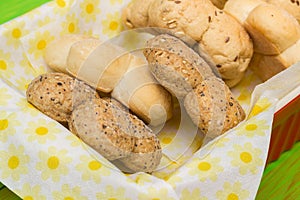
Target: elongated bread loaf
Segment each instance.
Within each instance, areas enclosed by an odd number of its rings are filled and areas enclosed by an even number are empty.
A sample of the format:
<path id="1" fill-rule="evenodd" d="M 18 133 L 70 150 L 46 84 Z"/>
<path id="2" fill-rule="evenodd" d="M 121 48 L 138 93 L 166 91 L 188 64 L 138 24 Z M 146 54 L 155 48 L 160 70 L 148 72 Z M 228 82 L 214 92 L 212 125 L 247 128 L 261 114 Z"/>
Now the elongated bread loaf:
<path id="1" fill-rule="evenodd" d="M 89 36 L 73 34 L 68 34 L 70 35 L 65 35 L 59 38 L 58 38 L 49 44 L 47 46 L 45 50 L 44 57 L 46 63 L 47 63 L 49 67 L 55 71 L 60 72 L 67 73 L 66 68 L 67 63 L 67 59 L 71 46 L 78 41 L 85 39 L 90 38 Z"/>
<path id="2" fill-rule="evenodd" d="M 134 59 L 132 55 L 128 53 L 124 54 L 125 52 L 122 48 L 107 42 L 102 43 L 101 41 L 93 39 L 87 39 L 76 42 L 70 49 L 70 51 L 67 60 L 67 66 L 66 70 L 71 74 L 83 80 L 99 90 L 107 93 L 111 92 L 116 85 L 127 70 L 132 59 Z"/>
<path id="3" fill-rule="evenodd" d="M 28 87 L 26 92 L 27 100 L 41 111 L 53 119 L 58 121 L 64 123 L 68 122 L 72 111 L 75 107 L 79 105 L 85 101 L 91 99 L 98 99 L 99 97 L 98 93 L 92 88 L 83 82 L 75 79 L 63 73 L 47 73 L 39 76 L 32 80 Z"/>
<path id="4" fill-rule="evenodd" d="M 227 85 L 220 79 L 215 76 L 210 67 L 201 57 L 177 38 L 167 35 L 160 35 L 148 40 L 144 53 L 149 63 L 150 70 L 160 83 L 174 94 L 180 99 L 183 99 L 185 108 L 192 120 L 209 138 L 213 138 L 221 134 L 234 127 L 245 118 L 245 114 L 242 108 L 239 104 L 233 97 Z"/>
<path id="5" fill-rule="evenodd" d="M 134 113 L 142 119 L 148 124 L 152 126 L 157 126 L 163 124 L 171 118 L 173 109 L 172 108 L 172 97 L 169 92 L 164 89 L 157 81 L 152 75 L 148 68 L 148 64 L 146 60 L 137 56 L 131 61 L 128 71 L 127 71 L 111 93 L 112 97 L 123 103 L 125 105 Z"/>
<path id="6" fill-rule="evenodd" d="M 143 122 L 133 115 L 125 111 L 118 106 L 106 100 L 98 99 L 97 100 L 87 101 L 76 108 L 72 113 L 70 122 L 73 129 L 74 133 L 103 156 L 109 160 L 121 159 L 120 161 L 133 172 L 137 172 L 141 171 L 146 172 L 152 172 L 157 167 L 160 162 L 162 155 L 160 143 L 155 134 L 153 134 L 151 129 L 146 126 Z"/>

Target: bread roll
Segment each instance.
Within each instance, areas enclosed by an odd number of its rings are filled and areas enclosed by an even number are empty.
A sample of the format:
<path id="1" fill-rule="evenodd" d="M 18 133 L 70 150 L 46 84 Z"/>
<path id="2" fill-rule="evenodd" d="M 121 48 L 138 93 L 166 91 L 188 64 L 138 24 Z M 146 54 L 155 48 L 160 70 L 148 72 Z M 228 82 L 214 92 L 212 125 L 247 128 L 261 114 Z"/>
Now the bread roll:
<path id="1" fill-rule="evenodd" d="M 156 169 L 159 164 L 162 157 L 162 151 L 159 139 L 153 134 L 152 134 L 148 132 L 136 132 L 135 136 L 135 140 L 133 151 L 126 157 L 119 159 L 127 168 L 129 171 L 127 172 L 137 172 L 141 171 L 148 172 L 152 172 Z M 134 121 L 137 126 L 139 127 L 140 123 L 136 123 L 139 121 Z"/>
<path id="2" fill-rule="evenodd" d="M 124 75 L 120 81 L 116 86 L 112 92 L 111 96 L 126 105 L 134 113 L 142 119 L 148 124 L 152 126 L 156 126 L 160 125 L 164 123 L 171 118 L 172 114 L 172 98 L 169 92 L 168 92 L 161 86 L 157 82 L 149 71 L 147 62 L 143 59 L 136 56 L 131 61 L 128 71 Z"/>
<path id="3" fill-rule="evenodd" d="M 198 84 L 196 88 L 187 95 L 184 100 L 184 105 L 187 112 L 195 124 L 207 135 L 212 138 L 216 137 L 224 133 L 230 129 L 234 127 L 245 118 L 245 114 L 242 108 L 239 104 L 234 98 L 231 92 L 226 84 L 222 80 L 215 77 L 211 77 Z"/>
<path id="4" fill-rule="evenodd" d="M 254 51 L 261 54 L 266 55 L 278 55 L 299 40 L 300 36 L 300 27 L 298 23 L 295 18 L 286 11 L 275 6 L 270 4 L 261 4 L 250 12 L 248 17 L 245 22 L 244 25 L 250 34 L 254 42 Z"/>
<path id="5" fill-rule="evenodd" d="M 98 99 L 99 97 L 96 91 L 87 85 L 83 82 L 75 79 L 65 74 L 61 73 L 46 73 L 48 74 L 43 74 L 35 78 L 29 85 L 26 92 L 27 100 L 41 111 L 53 119 L 58 121 L 64 123 L 68 122 L 71 113 L 74 108 L 82 103 L 87 100 L 92 99 Z"/>
<path id="6" fill-rule="evenodd" d="M 284 9 L 296 18 L 299 23 L 300 23 L 300 4 L 299 0 L 264 0 L 268 3 L 275 5 L 280 8 Z"/>
<path id="7" fill-rule="evenodd" d="M 273 56 L 269 56 L 258 54 L 254 54 L 253 58 L 250 64 L 250 68 L 259 76 L 262 81 L 265 81 L 284 70 L 290 66 L 300 61 L 300 41 L 299 39 L 296 43 L 281 53 L 281 54 Z"/>
<path id="8" fill-rule="evenodd" d="M 209 27 L 206 31 L 202 36 L 202 39 L 199 45 L 203 49 L 209 54 L 214 63 L 215 63 L 222 78 L 228 80 L 240 78 L 246 70 L 249 64 L 253 51 L 253 47 L 252 42 L 249 36 L 241 25 L 232 17 L 224 12 L 219 10 L 220 11 L 215 12 L 215 18 L 211 22 Z"/>
<path id="9" fill-rule="evenodd" d="M 117 46 L 107 42 L 102 44 L 99 40 L 93 39 L 87 39 L 79 41 L 72 45 L 67 60 L 67 72 L 86 82 L 99 90 L 99 91 L 107 93 L 111 92 L 116 85 L 127 70 L 133 56 Z"/>
<path id="10" fill-rule="evenodd" d="M 149 7 L 153 0 L 146 0 L 148 1 L 140 0 L 134 0 L 127 6 L 126 6 L 122 12 L 122 20 L 127 27 L 132 28 L 137 28 L 144 27 L 148 26 L 148 11 Z"/>
<path id="11" fill-rule="evenodd" d="M 45 61 L 49 67 L 55 71 L 60 72 L 67 73 L 66 69 L 67 61 L 67 57 L 69 53 L 69 51 L 72 45 L 78 41 L 85 39 L 90 38 L 90 37 L 83 35 L 69 34 L 71 35 L 65 35 L 55 40 L 49 44 L 47 46 L 45 50 L 44 57 Z"/>
<path id="12" fill-rule="evenodd" d="M 195 88 L 197 84 L 203 80 L 208 77 L 214 76 L 213 72 L 210 67 L 197 53 L 187 46 L 180 40 L 174 37 L 169 35 L 163 34 L 164 35 L 159 35 L 147 41 L 146 48 L 145 46 L 144 54 L 149 63 L 149 67 L 152 73 L 160 83 L 160 84 L 166 88 L 178 98 L 182 99 L 191 91 Z"/>
<path id="13" fill-rule="evenodd" d="M 245 24 L 244 23 L 248 16 L 251 11 L 259 5 L 265 3 L 263 0 L 228 0 L 225 5 L 224 7 L 224 11 L 235 17 L 241 24 Z"/>
<path id="14" fill-rule="evenodd" d="M 151 172 L 159 165 L 162 154 L 159 141 L 151 129 L 146 126 L 143 122 L 133 115 L 124 111 L 110 102 L 102 99 L 87 101 L 76 108 L 72 113 L 70 122 L 76 135 L 107 159 L 112 161 L 113 160 L 119 159 L 133 172 L 143 171 L 144 172 Z"/>
<path id="15" fill-rule="evenodd" d="M 149 40 L 144 51 L 144 54 L 148 61 L 151 71 L 159 82 L 179 98 L 184 99 L 184 106 L 192 120 L 209 138 L 213 138 L 221 134 L 234 127 L 245 118 L 245 114 L 242 108 L 239 104 L 233 97 L 227 85 L 220 79 L 215 76 L 209 66 L 200 56 L 178 39 L 172 36 L 166 35 L 159 35 Z"/>
<path id="16" fill-rule="evenodd" d="M 252 43 L 247 33 L 239 23 L 232 17 L 217 8 L 208 0 L 195 0 L 191 1 L 187 0 L 176 1 L 160 0 L 152 0 L 148 8 L 148 18 L 148 23 L 141 23 L 145 26 L 157 28 L 157 33 L 168 33 L 184 39 L 189 45 L 193 45 L 198 42 L 203 50 L 208 54 L 212 62 L 217 66 L 222 66 L 223 69 L 219 71 L 223 79 L 233 79 L 238 80 L 236 76 L 240 76 L 248 65 L 253 51 Z M 127 9 L 123 15 L 124 24 L 134 21 L 134 15 L 128 12 L 136 12 L 135 10 Z M 137 2 L 133 1 L 128 7 L 131 8 Z M 126 27 L 130 28 L 137 27 L 133 24 Z"/>

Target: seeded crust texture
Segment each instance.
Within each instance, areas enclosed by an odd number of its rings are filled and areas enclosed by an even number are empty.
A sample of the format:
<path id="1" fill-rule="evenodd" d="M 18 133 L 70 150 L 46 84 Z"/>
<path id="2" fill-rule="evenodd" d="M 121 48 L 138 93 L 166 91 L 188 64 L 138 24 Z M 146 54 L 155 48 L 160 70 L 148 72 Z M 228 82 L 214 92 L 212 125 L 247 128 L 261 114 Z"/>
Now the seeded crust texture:
<path id="1" fill-rule="evenodd" d="M 186 96 L 189 92 L 193 90 L 198 83 L 208 77 L 214 76 L 214 75 L 210 67 L 198 54 L 188 47 L 180 40 L 172 36 L 166 34 L 162 34 L 155 37 L 147 41 L 146 48 L 145 46 L 144 54 L 149 64 L 149 68 L 156 79 L 165 87 L 178 98 L 182 98 Z"/>
<path id="2" fill-rule="evenodd" d="M 234 127 L 245 118 L 245 114 L 242 108 L 234 98 L 230 90 L 223 80 L 214 75 L 210 67 L 203 59 L 184 43 L 179 39 L 169 35 L 160 35 L 148 40 L 144 53 L 144 54 L 149 63 L 149 66 L 153 74 L 159 82 L 179 98 L 183 100 L 185 108 L 192 120 L 206 135 L 213 138 L 221 134 Z"/>
<path id="3" fill-rule="evenodd" d="M 76 108 L 72 113 L 70 122 L 75 134 L 107 159 L 112 161 L 118 159 L 128 168 L 134 172 L 140 171 L 151 172 L 157 167 L 160 162 L 162 155 L 160 144 L 155 134 L 140 120 L 135 116 L 123 110 L 118 105 L 114 105 L 109 101 L 101 99 L 93 99 L 95 100 L 85 102 Z"/>
<path id="4" fill-rule="evenodd" d="M 198 127 L 206 134 L 210 132 L 219 134 L 218 133 L 222 134 L 230 129 L 234 127 L 245 118 L 245 114 L 242 108 L 239 104 L 234 98 L 231 92 L 228 88 L 223 81 L 217 78 L 211 78 L 203 81 L 191 92 L 185 97 L 184 104 L 186 110 L 189 115 L 195 124 L 198 124 Z"/>
<path id="5" fill-rule="evenodd" d="M 82 103 L 86 100 L 96 98 L 100 98 L 96 91 L 87 85 L 83 82 L 75 79 L 65 74 L 56 72 L 54 73 L 49 73 L 43 74 L 35 78 L 29 85 L 26 94 L 28 102 L 32 104 L 41 111 L 53 119 L 62 122 L 67 122 L 74 107 L 75 107 Z"/>

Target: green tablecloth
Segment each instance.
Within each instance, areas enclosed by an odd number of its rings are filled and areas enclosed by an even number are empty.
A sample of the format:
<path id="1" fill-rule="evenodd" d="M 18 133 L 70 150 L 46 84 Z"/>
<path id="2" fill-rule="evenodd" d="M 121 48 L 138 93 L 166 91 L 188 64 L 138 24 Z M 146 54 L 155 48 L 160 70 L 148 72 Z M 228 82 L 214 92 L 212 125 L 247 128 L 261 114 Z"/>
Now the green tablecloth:
<path id="1" fill-rule="evenodd" d="M 279 199 L 277 200 L 286 199 L 293 200 L 300 199 L 300 141 L 289 151 L 284 153 L 277 161 L 272 163 L 267 166 L 264 172 L 263 176 L 257 196 L 257 199 L 265 200 L 266 199 Z M 51 0 L 12 0 L 8 1 L 0 0 L 0 24 L 1 24 L 23 14 Z M 0 200 L 14 200 L 21 199 L 12 192 L 1 183 L 0 184 Z"/>

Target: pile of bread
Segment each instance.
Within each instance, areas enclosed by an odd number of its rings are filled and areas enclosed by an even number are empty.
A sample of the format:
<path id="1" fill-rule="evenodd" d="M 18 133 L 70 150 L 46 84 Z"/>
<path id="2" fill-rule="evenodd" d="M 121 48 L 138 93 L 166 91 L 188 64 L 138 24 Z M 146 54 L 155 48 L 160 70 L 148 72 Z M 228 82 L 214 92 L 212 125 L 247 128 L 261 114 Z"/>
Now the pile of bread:
<path id="1" fill-rule="evenodd" d="M 200 51 L 205 51 L 212 62 L 218 67 L 224 81 L 231 87 L 237 84 L 242 78 L 245 71 L 248 66 L 264 81 L 268 79 L 292 65 L 300 60 L 300 54 L 298 53 L 300 49 L 300 2 L 297 0 L 247 0 L 243 1 L 235 0 L 194 0 L 190 1 L 182 0 L 150 0 L 146 3 L 141 0 L 135 0 L 124 9 L 123 18 L 124 23 L 128 28 L 157 27 L 163 28 L 171 30 L 174 35 L 187 35 L 199 43 L 192 47 L 196 50 L 200 47 Z"/>
<path id="2" fill-rule="evenodd" d="M 122 168 L 128 172 L 153 172 L 159 164 L 162 156 L 162 151 L 158 137 L 150 128 L 162 125 L 173 116 L 173 99 L 176 98 L 186 110 L 190 118 L 208 138 L 214 138 L 224 133 L 245 119 L 244 111 L 232 94 L 229 88 L 239 83 L 249 65 L 265 80 L 299 60 L 299 54 L 293 54 L 299 47 L 300 30 L 298 22 L 291 15 L 275 6 L 259 0 L 238 1 L 234 0 L 222 1 L 195 0 L 135 0 L 123 9 L 122 20 L 128 28 L 152 27 L 148 30 L 155 35 L 145 43 L 142 56 L 135 55 L 119 46 L 85 35 L 65 35 L 48 45 L 45 51 L 45 61 L 53 71 L 35 78 L 28 87 L 27 100 L 50 117 L 64 124 L 77 136 L 110 161 L 122 164 Z"/>

